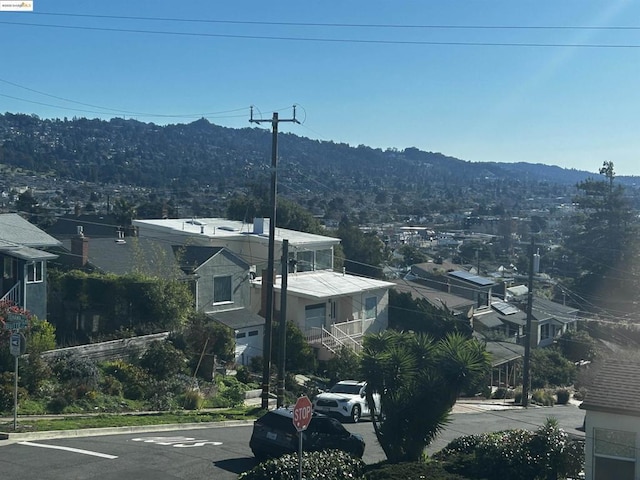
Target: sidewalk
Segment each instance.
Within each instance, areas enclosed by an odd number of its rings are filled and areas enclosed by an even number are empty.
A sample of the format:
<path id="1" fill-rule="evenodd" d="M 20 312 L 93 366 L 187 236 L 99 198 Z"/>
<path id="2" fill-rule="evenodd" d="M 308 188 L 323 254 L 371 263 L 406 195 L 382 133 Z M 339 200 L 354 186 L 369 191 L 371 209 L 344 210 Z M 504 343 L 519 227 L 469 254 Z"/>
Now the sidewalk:
<path id="1" fill-rule="evenodd" d="M 46 439 L 118 434 L 123 433 L 139 433 L 159 431 L 182 430 L 247 425 L 252 425 L 254 420 L 227 420 L 229 421 L 154 425 L 141 426 L 94 428 L 71 430 L 44 431 L 34 432 L 15 432 L 10 431 L 0 432 L 0 446 L 16 442 L 38 439 Z M 514 399 L 489 399 L 480 398 L 476 399 L 459 399 L 451 410 L 453 414 L 476 414 L 490 411 L 517 410 L 525 408 L 514 403 Z M 261 406 L 261 395 L 249 394 L 244 402 L 246 406 Z M 57 415 L 44 415 L 40 416 L 19 416 L 18 421 L 43 419 L 59 417 Z M 269 400 L 269 409 L 276 409 L 276 399 L 274 395 Z M 0 417 L 0 422 L 9 424 L 13 421 L 13 417 Z M 151 414 L 159 412 L 130 412 L 138 415 L 146 413 Z M 571 400 L 570 403 L 577 406 L 582 402 Z M 530 405 L 529 408 L 546 408 L 536 405 Z M 75 414 L 82 417 L 93 414 Z M 74 416 L 74 414 L 68 414 L 64 417 Z"/>

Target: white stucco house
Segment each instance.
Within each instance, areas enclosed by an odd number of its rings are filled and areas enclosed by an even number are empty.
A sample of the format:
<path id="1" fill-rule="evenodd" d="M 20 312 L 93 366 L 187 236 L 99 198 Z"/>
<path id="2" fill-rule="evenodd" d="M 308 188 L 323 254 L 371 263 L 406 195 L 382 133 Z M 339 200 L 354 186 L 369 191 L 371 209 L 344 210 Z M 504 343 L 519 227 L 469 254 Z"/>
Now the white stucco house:
<path id="1" fill-rule="evenodd" d="M 376 332 L 386 329 L 388 325 L 388 290 L 394 284 L 384 281 L 356 276 L 334 271 L 334 249 L 340 242 L 339 238 L 277 228 L 274 237 L 275 248 L 274 311 L 281 311 L 282 267 L 282 247 L 284 240 L 288 242 L 286 303 L 287 301 L 286 319 L 296 324 L 316 350 L 320 359 L 328 358 L 343 346 L 359 350 L 363 334 L 370 332 Z M 269 219 L 259 218 L 250 223 L 217 218 L 201 218 L 197 219 L 168 219 L 134 220 L 133 224 L 140 238 L 149 237 L 174 244 L 223 247 L 243 259 L 249 266 L 248 277 L 250 281 L 250 311 L 254 314 L 264 314 L 263 283 L 262 275 L 268 263 Z M 259 345 L 263 337 L 260 329 L 260 338 L 254 341 Z"/>

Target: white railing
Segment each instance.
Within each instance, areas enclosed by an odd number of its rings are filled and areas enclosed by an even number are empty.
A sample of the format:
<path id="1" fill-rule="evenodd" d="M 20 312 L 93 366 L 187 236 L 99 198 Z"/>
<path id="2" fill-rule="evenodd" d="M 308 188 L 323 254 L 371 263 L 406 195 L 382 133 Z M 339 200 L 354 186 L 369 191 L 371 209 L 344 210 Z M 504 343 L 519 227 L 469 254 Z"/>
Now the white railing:
<path id="1" fill-rule="evenodd" d="M 349 334 L 343 331 L 335 323 L 330 327 L 332 327 L 331 336 L 340 342 L 341 346 L 345 346 L 355 351 L 356 352 L 360 352 L 362 348 L 360 341 L 356 340 L 353 335 L 349 335 Z"/>
<path id="2" fill-rule="evenodd" d="M 16 283 L 1 299 L 0 297 L 0 302 L 10 301 L 14 305 L 21 306 L 20 291 L 20 283 Z"/>
<path id="3" fill-rule="evenodd" d="M 337 323 L 330 325 L 330 330 L 334 335 L 339 337 L 346 336 L 359 336 L 363 334 L 363 329 L 362 322 L 357 320 L 352 321 Z"/>
<path id="4" fill-rule="evenodd" d="M 323 347 L 327 349 L 333 353 L 337 353 L 342 347 L 347 347 L 357 352 L 361 351 L 362 346 L 357 340 L 350 336 L 340 332 L 337 330 L 333 330 L 339 335 L 336 335 L 323 327 L 312 327 L 307 331 L 305 336 L 308 343 L 314 346 Z"/>

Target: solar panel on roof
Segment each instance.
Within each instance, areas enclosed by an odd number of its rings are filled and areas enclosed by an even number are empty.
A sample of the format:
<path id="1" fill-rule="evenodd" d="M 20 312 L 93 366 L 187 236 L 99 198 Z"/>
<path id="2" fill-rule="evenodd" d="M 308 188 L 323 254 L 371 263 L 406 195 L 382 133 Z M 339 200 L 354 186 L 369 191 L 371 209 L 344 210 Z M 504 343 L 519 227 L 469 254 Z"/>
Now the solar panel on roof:
<path id="1" fill-rule="evenodd" d="M 454 271 L 449 273 L 449 275 L 458 278 L 484 286 L 492 285 L 494 282 L 490 280 L 480 276 L 464 271 Z"/>
<path id="2" fill-rule="evenodd" d="M 504 315 L 508 315 L 518 313 L 519 309 L 516 307 L 505 302 L 498 302 L 491 305 L 495 310 Z"/>

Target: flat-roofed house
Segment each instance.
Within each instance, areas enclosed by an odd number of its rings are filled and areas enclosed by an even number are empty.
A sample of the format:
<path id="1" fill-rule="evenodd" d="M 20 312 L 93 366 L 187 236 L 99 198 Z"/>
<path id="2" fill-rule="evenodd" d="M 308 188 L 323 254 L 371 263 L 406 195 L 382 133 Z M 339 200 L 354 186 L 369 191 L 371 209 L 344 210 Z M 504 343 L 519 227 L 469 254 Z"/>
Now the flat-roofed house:
<path id="1" fill-rule="evenodd" d="M 339 238 L 280 228 L 275 228 L 274 247 L 274 289 L 275 295 L 274 310 L 281 310 L 280 293 L 282 286 L 282 248 L 284 241 L 288 242 L 288 256 L 286 263 L 288 281 L 286 290 L 287 306 L 286 320 L 293 322 L 300 328 L 310 344 L 317 348 L 318 358 L 328 358 L 343 346 L 358 350 L 361 346 L 361 339 L 365 333 L 386 329 L 388 324 L 388 289 L 393 285 L 389 282 L 356 276 L 334 271 L 334 249 L 340 242 Z M 194 219 L 161 219 L 132 221 L 140 238 L 150 237 L 175 244 L 223 247 L 243 259 L 249 266 L 251 286 L 251 312 L 264 315 L 263 276 L 268 264 L 269 219 L 257 218 L 251 223 L 215 218 Z"/>

